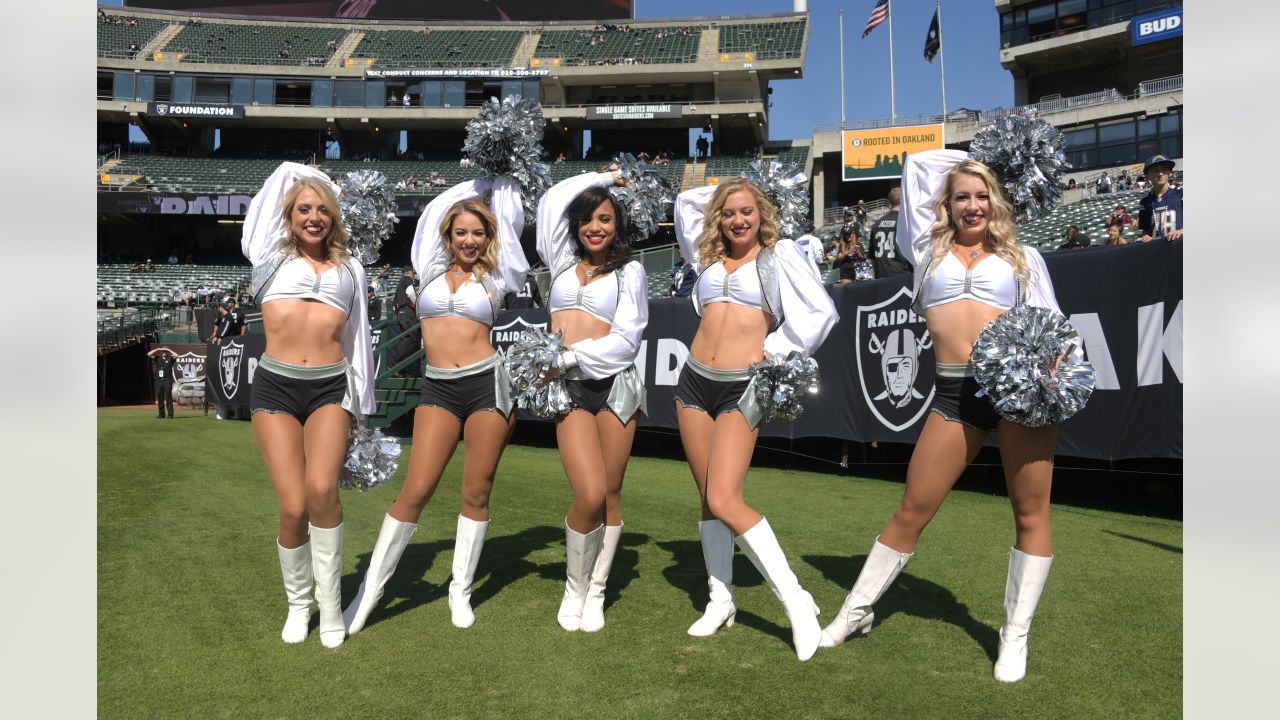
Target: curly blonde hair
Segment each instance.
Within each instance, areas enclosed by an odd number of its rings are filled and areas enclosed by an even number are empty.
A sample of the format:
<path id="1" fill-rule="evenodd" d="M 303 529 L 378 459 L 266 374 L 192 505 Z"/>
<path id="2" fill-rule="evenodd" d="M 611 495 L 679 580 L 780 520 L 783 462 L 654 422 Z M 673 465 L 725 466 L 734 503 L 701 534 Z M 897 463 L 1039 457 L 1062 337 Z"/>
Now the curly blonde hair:
<path id="1" fill-rule="evenodd" d="M 1002 193 L 999 184 L 992 171 L 984 163 L 969 159 L 959 163 L 948 172 L 943 188 L 933 202 L 933 209 L 937 220 L 930 230 L 932 253 L 931 274 L 935 272 L 940 260 L 950 252 L 956 232 L 956 226 L 950 212 L 949 202 L 957 179 L 963 174 L 980 178 L 987 188 L 991 210 L 988 222 L 988 238 L 994 249 L 994 254 L 1005 260 L 1014 268 L 1015 274 L 1025 285 L 1030 279 L 1030 271 L 1018 241 L 1012 206 Z"/>
<path id="2" fill-rule="evenodd" d="M 347 245 L 349 232 L 343 223 L 340 206 L 330 184 L 313 178 L 300 178 L 285 193 L 282 212 L 284 225 L 287 231 L 285 246 L 287 252 L 294 255 L 300 254 L 299 241 L 292 231 L 291 215 L 302 191 L 310 188 L 319 196 L 321 203 L 329 212 L 331 223 L 330 229 L 323 241 L 330 260 L 336 265 L 342 264 L 349 256 Z"/>
<path id="3" fill-rule="evenodd" d="M 728 240 L 721 234 L 720 219 L 725 203 L 729 195 L 744 190 L 752 195 L 760 217 L 757 240 L 761 246 L 772 249 L 780 236 L 780 231 L 776 208 L 758 186 L 744 178 L 734 178 L 718 186 L 712 197 L 704 216 L 704 234 L 698 248 L 699 259 L 703 267 L 708 267 L 722 259 L 727 254 Z"/>
<path id="4" fill-rule="evenodd" d="M 452 226 L 457 217 L 464 213 L 470 213 L 479 219 L 488 237 L 488 241 L 473 267 L 473 272 L 478 280 L 487 273 L 496 270 L 498 266 L 498 224 L 496 218 L 488 206 L 478 199 L 472 198 L 457 203 L 451 207 L 442 220 L 439 231 L 444 243 L 446 256 L 450 265 L 457 261 L 457 252 L 454 248 L 451 239 Z"/>

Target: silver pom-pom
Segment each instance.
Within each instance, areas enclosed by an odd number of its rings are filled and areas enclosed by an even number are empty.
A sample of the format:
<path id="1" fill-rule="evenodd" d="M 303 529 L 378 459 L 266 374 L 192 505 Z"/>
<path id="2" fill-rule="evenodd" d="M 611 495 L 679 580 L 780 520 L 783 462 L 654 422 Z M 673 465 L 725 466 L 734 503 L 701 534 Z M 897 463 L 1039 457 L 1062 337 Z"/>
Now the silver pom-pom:
<path id="1" fill-rule="evenodd" d="M 381 485 L 388 481 L 398 469 L 401 447 L 397 438 L 384 436 L 380 429 L 358 426 L 353 431 L 349 441 L 346 459 L 340 473 L 339 484 L 340 488 L 364 491 Z"/>
<path id="2" fill-rule="evenodd" d="M 501 102 L 492 97 L 482 105 L 478 113 L 466 125 L 467 135 L 463 148 L 464 154 L 489 177 L 511 176 L 520 184 L 526 224 L 531 226 L 536 221 L 537 205 L 540 198 L 551 185 L 549 165 L 541 160 L 545 121 L 539 102 L 512 95 L 504 98 Z"/>
<path id="3" fill-rule="evenodd" d="M 751 163 L 749 170 L 743 173 L 742 177 L 756 184 L 776 207 L 779 224 L 784 237 L 794 239 L 804 234 L 810 217 L 809 199 L 806 188 L 807 177 L 801 167 L 792 161 L 784 163 L 775 159 L 764 161 L 756 161 Z"/>
<path id="4" fill-rule="evenodd" d="M 624 187 L 615 186 L 609 189 L 615 200 L 625 207 L 628 220 L 627 237 L 633 245 L 649 237 L 657 232 L 660 222 L 668 216 L 668 209 L 673 203 L 673 189 L 660 169 L 626 152 L 613 161 L 618 165 L 621 177 L 626 183 Z"/>
<path id="5" fill-rule="evenodd" d="M 377 262 L 383 242 L 389 239 L 397 222 L 395 198 L 385 176 L 380 172 L 369 170 L 359 170 L 346 173 L 341 182 L 342 192 L 339 201 L 343 222 L 350 235 L 347 245 L 349 253 L 367 267 Z"/>
<path id="6" fill-rule="evenodd" d="M 515 343 L 507 350 L 504 362 L 512 381 L 513 396 L 521 407 L 541 417 L 554 418 L 568 413 L 573 406 L 562 378 L 548 379 L 548 375 L 553 371 L 564 372 L 561 354 L 567 350 L 559 333 L 549 333 L 541 327 L 534 327 L 520 333 Z"/>
<path id="7" fill-rule="evenodd" d="M 749 367 L 754 383 L 755 398 L 762 411 L 764 420 L 794 421 L 803 413 L 802 399 L 804 395 L 816 395 L 819 391 L 819 369 L 815 359 L 797 351 L 793 351 L 784 357 L 773 355 L 762 361 L 752 363 Z"/>
<path id="8" fill-rule="evenodd" d="M 1089 362 L 1071 363 L 1071 354 L 1079 344 L 1078 335 L 1062 314 L 1043 307 L 1021 306 L 1000 314 L 982 330 L 971 352 L 975 379 L 1000 415 L 1011 422 L 1028 427 L 1040 427 L 1060 422 L 1073 416 L 1086 405 L 1094 388 L 1095 370 Z"/>
<path id="9" fill-rule="evenodd" d="M 1021 221 L 1030 221 L 1050 212 L 1061 203 L 1060 178 L 1069 167 L 1063 147 L 1064 139 L 1060 131 L 1045 120 L 1017 115 L 1008 115 L 1000 118 L 976 134 L 970 145 L 971 157 L 994 169 L 1005 196 L 1014 204 L 1015 218 Z"/>

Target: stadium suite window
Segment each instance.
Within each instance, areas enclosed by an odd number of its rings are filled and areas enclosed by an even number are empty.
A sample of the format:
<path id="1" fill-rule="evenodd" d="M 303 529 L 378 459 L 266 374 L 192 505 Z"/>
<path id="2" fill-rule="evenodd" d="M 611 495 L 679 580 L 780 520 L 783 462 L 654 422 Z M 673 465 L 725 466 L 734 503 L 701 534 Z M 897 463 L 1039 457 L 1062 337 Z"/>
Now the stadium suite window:
<path id="1" fill-rule="evenodd" d="M 113 100 L 129 101 L 134 99 L 134 73 L 130 72 L 115 72 L 113 79 Z"/>
<path id="2" fill-rule="evenodd" d="M 338 79 L 334 85 L 334 105 L 341 107 L 359 107 L 364 105 L 364 81 L 360 79 Z"/>
<path id="3" fill-rule="evenodd" d="M 311 105 L 314 107 L 331 107 L 333 104 L 333 80 L 329 79 L 316 79 L 311 84 Z"/>
<path id="4" fill-rule="evenodd" d="M 194 78 L 191 76 L 185 76 L 179 75 L 173 77 L 171 93 L 171 101 L 177 103 L 188 103 L 192 101 L 194 84 Z"/>
<path id="5" fill-rule="evenodd" d="M 444 82 L 443 91 L 443 107 L 450 108 L 460 108 L 465 106 L 466 85 L 464 80 L 449 80 Z"/>
<path id="6" fill-rule="evenodd" d="M 443 82 L 438 80 L 426 80 L 421 83 L 421 92 L 420 103 L 422 107 L 427 107 L 436 108 L 441 107 Z"/>

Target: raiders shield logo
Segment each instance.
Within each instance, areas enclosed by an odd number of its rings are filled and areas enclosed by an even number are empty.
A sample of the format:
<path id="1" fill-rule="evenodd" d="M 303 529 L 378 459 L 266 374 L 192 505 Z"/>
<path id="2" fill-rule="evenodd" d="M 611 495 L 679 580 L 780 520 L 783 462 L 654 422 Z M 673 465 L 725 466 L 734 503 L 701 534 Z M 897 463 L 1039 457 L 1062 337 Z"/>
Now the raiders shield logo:
<path id="1" fill-rule="evenodd" d="M 491 331 L 491 342 L 498 351 L 504 352 L 517 341 L 521 332 L 534 328 L 548 329 L 548 322 L 530 323 L 522 317 L 517 315 L 509 322 L 501 326 L 494 327 Z"/>
<path id="2" fill-rule="evenodd" d="M 204 375 L 205 356 L 190 351 L 177 356 L 177 364 L 175 370 L 176 379 L 182 380 L 193 379 Z"/>
<path id="3" fill-rule="evenodd" d="M 244 347 L 239 341 L 229 341 L 220 345 L 219 358 L 219 368 L 221 372 L 222 388 L 228 401 L 233 399 L 238 389 L 239 373 Z"/>
<path id="4" fill-rule="evenodd" d="M 167 115 L 169 107 L 167 103 L 157 103 L 156 106 L 157 114 L 162 116 Z"/>
<path id="5" fill-rule="evenodd" d="M 857 350 L 858 375 L 865 402 L 877 419 L 886 427 L 896 432 L 909 428 L 924 415 L 933 398 L 933 354 L 923 352 L 933 347 L 923 319 L 911 310 L 912 295 L 908 287 L 902 287 L 895 295 L 876 305 L 860 306 L 855 320 L 855 339 Z"/>

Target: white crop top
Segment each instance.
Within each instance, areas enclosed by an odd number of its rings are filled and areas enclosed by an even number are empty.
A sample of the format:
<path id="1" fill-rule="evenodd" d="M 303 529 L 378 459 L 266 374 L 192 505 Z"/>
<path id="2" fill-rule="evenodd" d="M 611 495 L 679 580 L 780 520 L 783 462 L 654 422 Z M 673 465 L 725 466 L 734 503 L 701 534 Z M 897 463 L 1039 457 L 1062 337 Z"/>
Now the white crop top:
<path id="1" fill-rule="evenodd" d="M 439 317 L 460 317 L 476 321 L 488 326 L 492 326 L 493 316 L 493 307 L 487 292 L 473 274 L 458 289 L 456 293 L 451 292 L 445 275 L 436 276 L 420 293 L 417 303 L 417 312 L 420 319 Z"/>
<path id="2" fill-rule="evenodd" d="M 949 253 L 937 265 L 936 269 L 924 279 L 921 289 L 921 305 L 925 309 L 962 299 L 974 300 L 1000 309 L 1009 309 L 1017 304 L 1018 286 L 1013 267 L 1001 257 L 992 255 L 967 269 L 953 253 Z"/>
<path id="3" fill-rule="evenodd" d="M 612 324 L 617 313 L 619 284 L 613 273 L 606 277 L 582 285 L 577 275 L 576 268 L 571 268 L 557 275 L 552 284 L 549 301 L 549 311 L 553 313 L 562 310 L 575 309 L 583 311 L 601 321 Z"/>
<path id="4" fill-rule="evenodd" d="M 356 288 L 350 269 L 342 265 L 329 268 L 317 275 L 312 266 L 301 257 L 294 257 L 279 266 L 260 300 L 262 304 L 278 299 L 304 299 L 315 300 L 340 310 L 349 317 Z"/>
<path id="5" fill-rule="evenodd" d="M 695 287 L 699 302 L 704 306 L 720 302 L 728 302 L 756 309 L 764 308 L 759 276 L 754 259 L 738 267 L 733 273 L 726 272 L 723 261 L 716 262 L 701 274 Z"/>

